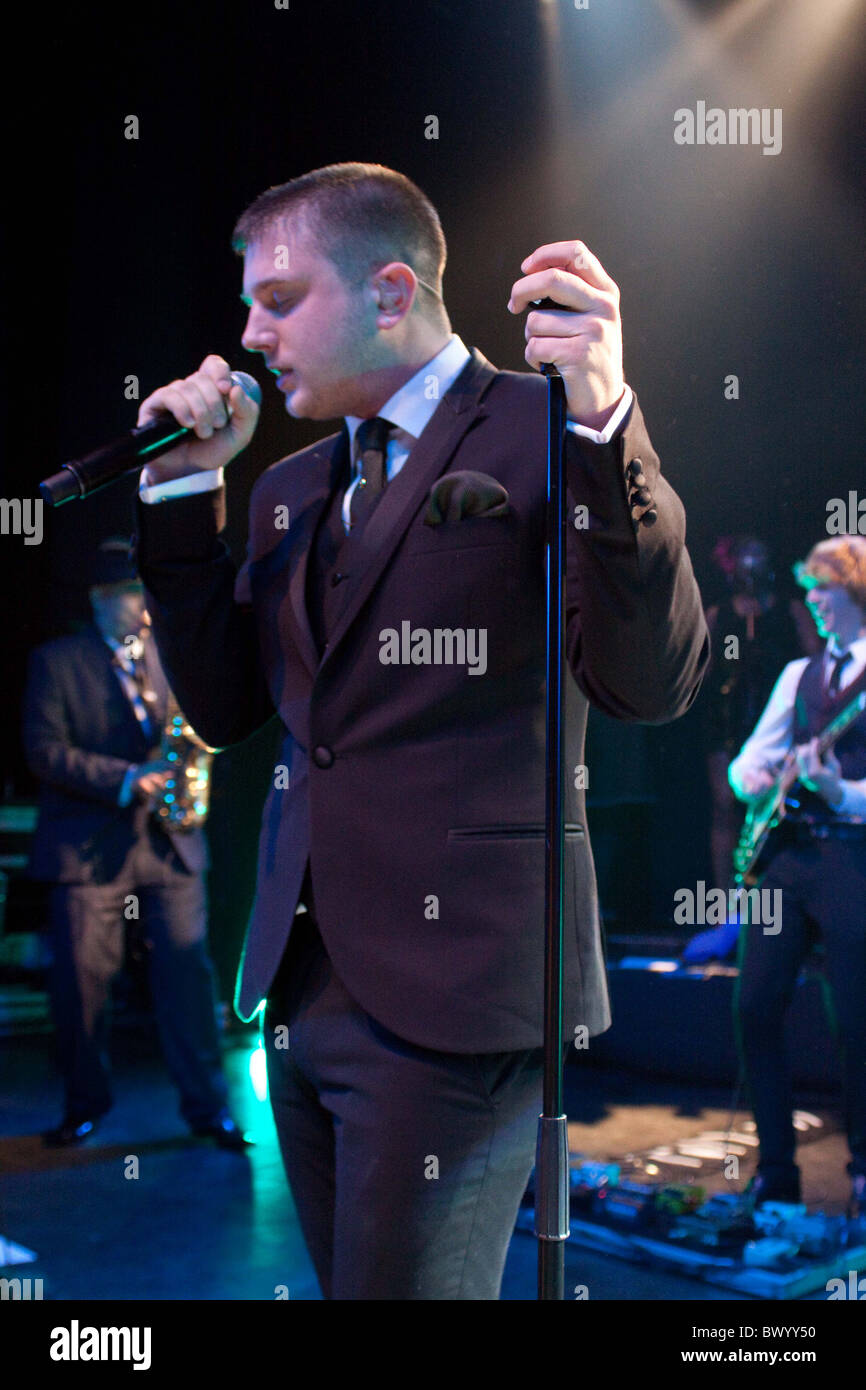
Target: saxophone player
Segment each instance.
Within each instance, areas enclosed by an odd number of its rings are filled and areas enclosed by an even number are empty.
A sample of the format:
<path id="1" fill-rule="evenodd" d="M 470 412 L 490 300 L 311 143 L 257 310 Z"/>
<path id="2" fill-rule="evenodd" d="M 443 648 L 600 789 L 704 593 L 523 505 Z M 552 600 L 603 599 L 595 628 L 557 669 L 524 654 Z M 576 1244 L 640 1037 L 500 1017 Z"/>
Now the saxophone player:
<path id="1" fill-rule="evenodd" d="M 143 590 L 130 556 L 129 541 L 117 537 L 100 545 L 91 570 L 92 625 L 83 632 L 48 642 L 31 653 L 24 709 L 24 744 L 29 766 L 40 782 L 39 817 L 29 864 L 30 876 L 50 883 L 50 921 L 53 941 L 52 996 L 58 1059 L 65 1092 L 65 1110 L 60 1124 L 42 1137 L 49 1147 L 83 1144 L 113 1105 L 107 1056 L 110 985 L 123 964 L 125 921 L 138 917 L 147 943 L 150 985 L 164 1058 L 178 1091 L 180 1112 L 193 1133 L 213 1137 L 221 1147 L 242 1149 L 246 1141 L 229 1113 L 216 1018 L 213 968 L 207 947 L 206 842 L 201 826 L 176 828 L 153 814 L 175 770 L 158 755 L 171 694 L 149 633 Z"/>

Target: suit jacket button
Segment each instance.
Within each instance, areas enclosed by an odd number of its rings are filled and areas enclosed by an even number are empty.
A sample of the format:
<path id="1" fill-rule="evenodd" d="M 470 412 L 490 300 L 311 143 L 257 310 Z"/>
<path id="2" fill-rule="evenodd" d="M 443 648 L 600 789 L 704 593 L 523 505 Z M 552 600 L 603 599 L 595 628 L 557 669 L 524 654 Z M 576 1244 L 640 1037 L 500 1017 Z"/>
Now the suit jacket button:
<path id="1" fill-rule="evenodd" d="M 636 504 L 644 506 L 652 502 L 652 496 L 648 486 L 636 487 L 631 493 L 629 499 L 632 506 Z"/>
<path id="2" fill-rule="evenodd" d="M 628 463 L 627 470 L 633 479 L 642 472 L 643 466 L 641 458 L 635 458 Z"/>
<path id="3" fill-rule="evenodd" d="M 658 517 L 657 510 L 653 507 L 644 512 L 640 519 L 643 524 L 649 526 L 653 525 L 656 521 Z"/>
<path id="4" fill-rule="evenodd" d="M 334 763 L 334 756 L 331 749 L 323 745 L 318 745 L 313 752 L 313 760 L 316 766 L 323 769 L 329 768 Z"/>
<path id="5" fill-rule="evenodd" d="M 347 577 L 346 575 L 341 572 L 334 572 L 331 577 L 331 583 L 332 587 L 336 587 L 341 581 Z"/>

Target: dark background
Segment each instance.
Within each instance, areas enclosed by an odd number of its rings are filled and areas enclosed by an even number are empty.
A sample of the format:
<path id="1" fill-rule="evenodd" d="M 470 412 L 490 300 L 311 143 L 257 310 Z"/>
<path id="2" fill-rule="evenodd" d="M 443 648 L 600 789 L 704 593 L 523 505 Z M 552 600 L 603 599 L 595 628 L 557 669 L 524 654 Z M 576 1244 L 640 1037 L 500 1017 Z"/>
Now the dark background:
<path id="1" fill-rule="evenodd" d="M 134 424 L 137 405 L 124 397 L 124 379 L 137 374 L 141 397 L 216 351 L 264 381 L 265 403 L 257 437 L 228 473 L 229 544 L 242 558 L 251 483 L 267 464 L 323 435 L 322 425 L 290 420 L 269 378 L 241 348 L 240 264 L 228 245 L 234 220 L 261 189 L 326 163 L 357 159 L 386 163 L 414 178 L 437 205 L 450 247 L 444 287 L 455 331 L 502 368 L 523 368 L 522 326 L 504 308 L 523 256 L 544 241 L 579 235 L 595 250 L 622 290 L 627 379 L 637 392 L 665 470 L 687 507 L 690 549 L 709 603 L 720 593 L 709 555 L 718 534 L 756 531 L 772 544 L 780 575 L 825 532 L 828 499 L 866 488 L 863 375 L 864 117 L 864 15 L 854 0 L 703 0 L 592 0 L 584 12 L 567 0 L 291 1 L 287 11 L 266 0 L 163 6 L 145 2 L 104 11 L 48 6 L 15 23 L 7 53 L 8 107 L 4 148 L 3 291 L 8 337 L 1 496 L 34 496 L 41 476 Z M 24 799 L 34 792 L 17 737 L 27 650 L 87 617 L 86 562 L 99 539 L 132 528 L 133 482 L 128 480 L 86 501 L 46 513 L 43 545 L 2 535 L 4 703 L 0 791 Z M 642 765 L 642 785 L 655 799 L 649 826 L 636 819 L 634 834 L 654 861 L 647 916 L 670 917 L 673 888 L 707 873 L 706 806 L 698 708 L 673 727 L 645 731 L 608 767 Z M 259 809 L 273 764 L 271 729 L 217 760 L 210 832 L 218 863 L 213 924 L 224 983 L 231 977 L 249 900 Z M 710 105 L 783 108 L 783 149 L 776 157 L 753 147 L 676 146 L 673 112 L 701 99 Z M 724 378 L 739 377 L 739 400 L 725 400 Z M 124 139 L 125 117 L 139 117 L 140 138 Z M 429 115 L 439 119 L 439 139 L 424 138 Z"/>

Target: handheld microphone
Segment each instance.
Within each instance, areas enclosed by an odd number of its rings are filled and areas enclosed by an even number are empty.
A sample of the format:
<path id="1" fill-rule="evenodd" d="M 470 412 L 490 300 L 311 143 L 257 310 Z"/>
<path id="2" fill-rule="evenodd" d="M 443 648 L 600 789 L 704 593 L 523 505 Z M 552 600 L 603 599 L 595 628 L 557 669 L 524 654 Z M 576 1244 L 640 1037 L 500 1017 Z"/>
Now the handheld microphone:
<path id="1" fill-rule="evenodd" d="M 74 498 L 84 498 L 131 472 L 137 472 L 148 463 L 195 433 L 192 429 L 180 425 L 167 411 L 147 424 L 133 429 L 127 434 L 77 460 L 68 462 L 56 473 L 39 484 L 40 495 L 49 505 L 56 506 Z M 262 395 L 259 383 L 246 372 L 231 372 L 232 382 L 242 388 L 246 395 L 260 404 Z"/>

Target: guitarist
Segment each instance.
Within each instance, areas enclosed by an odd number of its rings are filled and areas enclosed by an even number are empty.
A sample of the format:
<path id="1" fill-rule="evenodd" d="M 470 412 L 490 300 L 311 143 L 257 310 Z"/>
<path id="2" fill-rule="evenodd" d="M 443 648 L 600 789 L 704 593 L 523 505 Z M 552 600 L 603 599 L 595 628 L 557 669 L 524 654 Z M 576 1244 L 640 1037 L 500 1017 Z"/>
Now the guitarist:
<path id="1" fill-rule="evenodd" d="M 839 1037 L 843 1047 L 847 1134 L 851 1156 L 852 1214 L 866 1214 L 866 719 L 855 720 L 821 761 L 816 745 L 821 732 L 866 686 L 866 537 L 846 535 L 819 542 L 794 570 L 821 638 L 827 639 L 822 654 L 789 662 L 783 670 L 756 727 L 729 768 L 730 785 L 741 800 L 749 803 L 773 787 L 786 756 L 793 750 L 801 776 L 792 789 L 786 817 L 771 837 L 762 888 L 781 889 L 782 921 L 769 934 L 759 922 L 744 924 L 740 939 L 740 972 L 734 1000 L 738 1044 L 760 1139 L 760 1163 L 751 1187 L 756 1202 L 800 1200 L 800 1174 L 795 1162 L 792 1083 L 784 1042 L 784 1027 L 797 976 L 817 931 L 824 943 L 827 978 Z"/>

